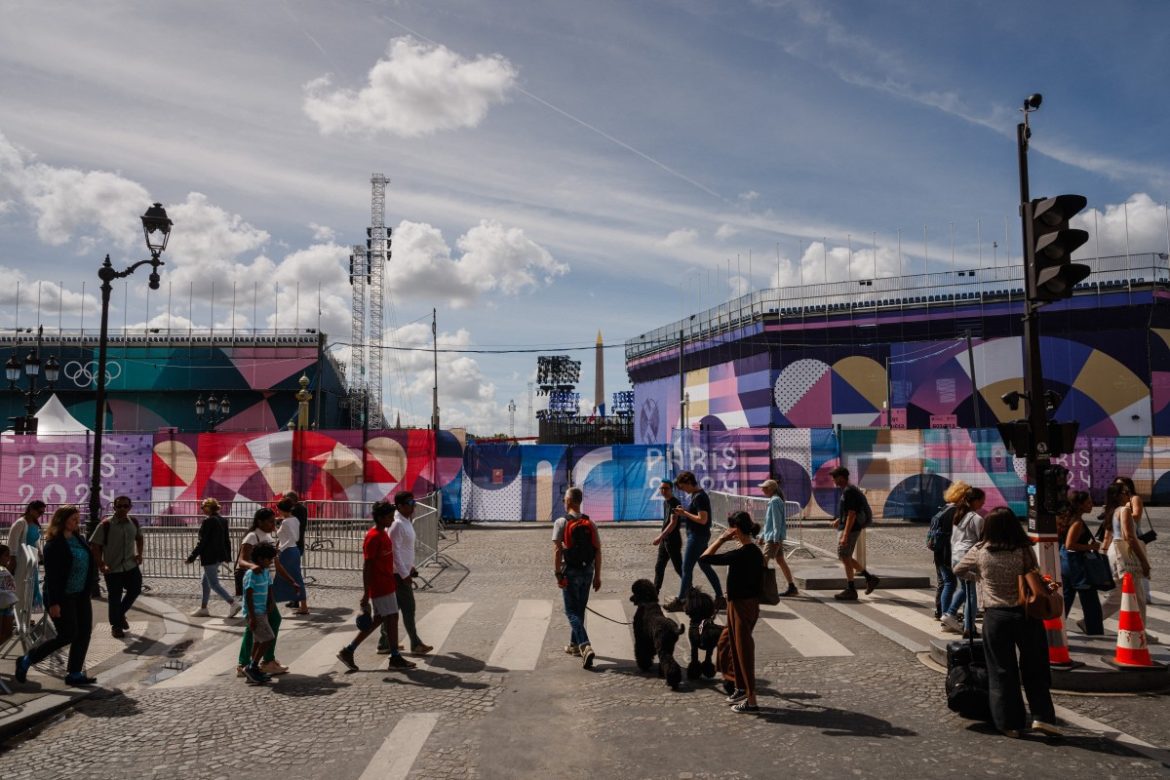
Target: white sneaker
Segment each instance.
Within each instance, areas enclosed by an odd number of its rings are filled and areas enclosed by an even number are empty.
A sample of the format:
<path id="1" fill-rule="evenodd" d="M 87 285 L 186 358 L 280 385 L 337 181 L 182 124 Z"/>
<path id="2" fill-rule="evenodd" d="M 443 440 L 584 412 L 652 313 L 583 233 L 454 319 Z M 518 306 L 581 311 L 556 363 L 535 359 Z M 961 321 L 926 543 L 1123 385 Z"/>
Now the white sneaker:
<path id="1" fill-rule="evenodd" d="M 201 607 L 197 609 L 188 614 L 192 617 L 210 617 L 210 613 L 207 607 Z"/>
<path id="2" fill-rule="evenodd" d="M 238 600 L 232 602 L 227 615 L 227 618 L 233 618 L 241 612 L 242 606 Z"/>
<path id="3" fill-rule="evenodd" d="M 963 624 L 954 615 L 948 614 L 944 614 L 940 622 L 943 630 L 951 633 L 960 634 L 964 632 Z"/>

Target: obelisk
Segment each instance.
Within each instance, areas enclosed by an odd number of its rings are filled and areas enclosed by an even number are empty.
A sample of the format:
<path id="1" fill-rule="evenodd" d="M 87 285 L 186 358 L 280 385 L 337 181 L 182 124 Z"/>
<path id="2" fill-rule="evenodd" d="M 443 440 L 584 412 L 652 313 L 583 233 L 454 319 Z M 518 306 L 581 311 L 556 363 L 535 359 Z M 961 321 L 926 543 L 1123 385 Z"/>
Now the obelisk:
<path id="1" fill-rule="evenodd" d="M 596 414 L 601 417 L 605 417 L 606 406 L 605 402 L 604 379 L 604 350 L 602 334 L 599 328 L 595 350 L 595 385 L 594 396 Z"/>

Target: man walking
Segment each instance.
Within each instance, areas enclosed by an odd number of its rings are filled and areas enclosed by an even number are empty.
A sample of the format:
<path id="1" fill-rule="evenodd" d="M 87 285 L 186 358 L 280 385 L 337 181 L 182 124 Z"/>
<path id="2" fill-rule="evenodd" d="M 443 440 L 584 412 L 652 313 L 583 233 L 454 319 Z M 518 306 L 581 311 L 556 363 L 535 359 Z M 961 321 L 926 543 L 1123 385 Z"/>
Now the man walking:
<path id="1" fill-rule="evenodd" d="M 880 579 L 866 571 L 853 556 L 860 534 L 872 521 L 872 511 L 865 496 L 858 487 L 849 483 L 850 472 L 845 466 L 838 466 L 830 472 L 834 484 L 841 492 L 836 517 L 832 523 L 832 527 L 840 530 L 838 545 L 838 556 L 844 567 L 846 582 L 846 587 L 842 592 L 835 594 L 834 598 L 843 601 L 856 601 L 858 597 L 854 581 L 855 573 L 860 573 L 866 581 L 866 595 L 870 594 L 880 584 Z"/>
<path id="2" fill-rule="evenodd" d="M 673 483 L 665 478 L 660 485 L 660 493 L 663 499 L 663 510 L 664 516 L 661 533 L 651 542 L 658 547 L 654 581 L 655 588 L 660 591 L 663 583 L 667 562 L 671 563 L 681 579 L 682 571 L 682 542 L 678 516 L 674 514 L 674 508 L 680 506 L 681 502 L 673 495 Z"/>
<path id="3" fill-rule="evenodd" d="M 374 526 L 368 530 L 363 542 L 363 594 L 359 605 L 361 613 L 358 619 L 359 632 L 355 638 L 338 652 L 337 657 L 350 671 L 359 671 L 353 655 L 358 647 L 382 623 L 387 623 L 390 652 L 389 669 L 412 669 L 415 664 L 401 656 L 397 647 L 398 631 L 398 607 L 396 595 L 397 585 L 395 574 L 394 545 L 387 531 L 394 515 L 394 505 L 387 501 L 377 501 L 372 508 Z"/>
<path id="4" fill-rule="evenodd" d="M 602 558 L 601 546 L 596 527 L 587 515 L 581 514 L 583 495 L 581 488 L 569 487 L 564 496 L 565 515 L 555 521 L 553 526 L 554 558 L 554 573 L 563 592 L 564 608 L 571 630 L 570 643 L 564 648 L 567 654 L 582 657 L 584 668 L 591 669 L 595 658 L 585 627 L 585 613 L 588 602 L 590 582 L 594 591 L 600 590 Z"/>
<path id="5" fill-rule="evenodd" d="M 422 656 L 434 649 L 422 641 L 417 632 L 415 619 L 416 605 L 413 590 L 413 578 L 418 575 L 414 566 L 416 536 L 413 522 L 416 500 L 410 491 L 399 491 L 394 497 L 395 515 L 388 532 L 393 543 L 397 601 L 402 623 L 410 640 L 411 653 Z M 389 653 L 391 647 L 387 626 L 383 623 L 378 649 L 379 654 Z"/>
<path id="6" fill-rule="evenodd" d="M 113 503 L 114 513 L 99 524 L 91 540 L 91 549 L 101 571 L 105 576 L 108 594 L 108 613 L 112 637 L 123 638 L 130 627 L 125 615 L 142 592 L 142 575 L 140 567 L 143 560 L 144 538 L 137 519 L 128 514 L 133 503 L 127 496 L 117 496 Z"/>

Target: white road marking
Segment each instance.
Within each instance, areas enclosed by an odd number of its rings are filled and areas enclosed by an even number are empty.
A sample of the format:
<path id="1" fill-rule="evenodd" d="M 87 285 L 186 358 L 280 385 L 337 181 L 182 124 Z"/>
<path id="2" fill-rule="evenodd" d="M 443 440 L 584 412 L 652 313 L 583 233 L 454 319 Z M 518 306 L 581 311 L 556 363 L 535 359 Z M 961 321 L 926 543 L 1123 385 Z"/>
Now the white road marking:
<path id="1" fill-rule="evenodd" d="M 451 632 L 458 621 L 472 605 L 470 602 L 447 602 L 438 604 L 427 613 L 418 623 L 418 630 L 421 638 L 433 647 L 432 655 L 424 659 L 418 659 L 419 668 L 429 668 L 433 665 L 429 661 L 435 654 L 440 654 Z"/>
<path id="2" fill-rule="evenodd" d="M 785 605 L 781 604 L 761 609 L 761 616 L 763 621 L 804 657 L 846 657 L 855 654 L 826 632 Z M 776 613 L 783 614 L 784 618 L 768 617 Z"/>
<path id="3" fill-rule="evenodd" d="M 541 654 L 544 638 L 550 623 L 552 608 L 552 602 L 548 600 L 518 600 L 511 618 L 503 633 L 497 642 L 486 665 L 512 671 L 534 670 Z"/>
<path id="4" fill-rule="evenodd" d="M 867 602 L 870 607 L 911 627 L 934 638 L 954 637 L 958 635 L 944 633 L 938 620 L 933 618 L 933 614 L 929 614 L 918 609 L 900 604 L 891 603 L 892 600 L 896 600 L 900 594 L 883 593 L 879 595 L 875 592 L 878 597 Z"/>
<path id="5" fill-rule="evenodd" d="M 350 630 L 342 628 L 325 634 L 306 650 L 298 655 L 282 659 L 289 667 L 291 675 L 306 676 L 320 676 L 333 671 L 343 672 L 344 668 L 336 656 L 338 651 L 356 635 L 356 629 Z M 366 641 L 376 641 L 377 637 L 375 633 Z"/>
<path id="6" fill-rule="evenodd" d="M 815 594 L 806 591 L 806 595 L 813 595 L 823 604 L 858 622 L 908 650 L 913 653 L 925 652 L 929 650 L 928 646 L 897 631 L 870 617 L 864 610 L 867 604 L 851 603 L 838 603 L 829 595 L 822 591 Z"/>
<path id="7" fill-rule="evenodd" d="M 204 684 L 216 677 L 227 674 L 235 675 L 235 671 L 239 650 L 239 642 L 231 641 L 209 656 L 174 676 L 162 681 L 154 686 L 155 689 L 178 689 L 196 687 Z"/>
<path id="8" fill-rule="evenodd" d="M 587 633 L 596 656 L 595 667 L 610 665 L 632 661 L 634 657 L 633 652 L 632 630 L 630 626 L 622 625 L 610 621 L 628 622 L 621 600 L 591 600 L 588 607 L 606 618 L 586 612 Z"/>
<path id="9" fill-rule="evenodd" d="M 358 780 L 405 780 L 439 718 L 438 713 L 411 713 L 403 716 L 388 735 Z"/>

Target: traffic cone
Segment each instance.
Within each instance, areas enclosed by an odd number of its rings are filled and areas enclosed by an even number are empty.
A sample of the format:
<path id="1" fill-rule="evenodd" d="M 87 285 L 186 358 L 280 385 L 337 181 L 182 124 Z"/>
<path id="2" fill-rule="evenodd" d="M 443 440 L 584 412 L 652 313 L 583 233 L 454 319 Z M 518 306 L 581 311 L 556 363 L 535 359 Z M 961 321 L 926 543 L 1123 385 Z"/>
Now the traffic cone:
<path id="1" fill-rule="evenodd" d="M 1058 616 L 1052 619 L 1043 621 L 1047 636 L 1050 666 L 1057 666 L 1070 667 L 1074 665 L 1070 655 L 1067 638 L 1064 627 L 1062 617 Z"/>
<path id="2" fill-rule="evenodd" d="M 1117 644 L 1114 662 L 1116 666 L 1137 667 L 1155 667 L 1148 648 L 1142 617 L 1138 608 L 1136 592 L 1132 574 L 1127 572 L 1123 575 L 1122 586 L 1122 593 Z"/>

